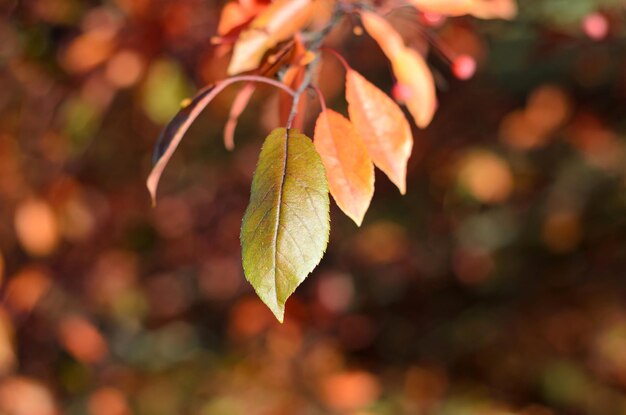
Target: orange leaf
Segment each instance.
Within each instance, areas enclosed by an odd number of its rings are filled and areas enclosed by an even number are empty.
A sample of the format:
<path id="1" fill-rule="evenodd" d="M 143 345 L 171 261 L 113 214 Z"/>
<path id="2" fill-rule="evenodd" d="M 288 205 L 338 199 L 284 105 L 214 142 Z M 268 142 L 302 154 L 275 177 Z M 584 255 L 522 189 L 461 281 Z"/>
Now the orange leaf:
<path id="1" fill-rule="evenodd" d="M 359 226 L 370 204 L 374 190 L 374 174 L 373 165 L 363 141 L 350 121 L 340 114 L 326 108 L 320 114 L 316 122 L 314 140 L 315 147 L 319 154 L 326 169 L 330 192 L 341 210 Z"/>
<path id="2" fill-rule="evenodd" d="M 394 74 L 399 84 L 407 90 L 406 99 L 406 104 L 418 127 L 425 128 L 432 121 L 437 105 L 436 91 L 434 79 L 427 64 L 421 55 L 416 51 L 406 47 L 401 37 L 393 27 L 382 17 L 374 13 L 363 11 L 361 15 L 364 26 L 370 35 L 379 45 L 391 63 Z"/>
<path id="3" fill-rule="evenodd" d="M 346 96 L 350 117 L 356 129 L 363 139 L 373 161 L 389 178 L 398 188 L 403 195 L 406 190 L 406 171 L 408 160 L 411 154 L 413 142 L 410 126 L 402 111 L 395 102 L 379 89 L 355 71 L 349 70 L 346 77 Z"/>
<path id="4" fill-rule="evenodd" d="M 433 76 L 428 66 L 420 54 L 414 50 L 405 48 L 402 52 L 396 55 L 392 63 L 392 67 L 397 80 L 398 84 L 407 89 L 407 94 L 404 102 L 418 127 L 423 128 L 427 127 L 433 119 L 437 106 L 436 90 Z"/>
<path id="5" fill-rule="evenodd" d="M 248 29 L 242 32 L 234 47 L 233 55 L 228 70 L 228 74 L 232 75 L 257 68 L 261 62 L 264 54 L 278 43 L 289 38 L 303 27 L 308 24 L 312 16 L 313 6 L 312 0 L 277 0 L 269 6 L 253 20 Z"/>
<path id="6" fill-rule="evenodd" d="M 393 56 L 400 52 L 406 48 L 404 41 L 398 32 L 382 17 L 375 13 L 364 11 L 361 14 L 363 24 L 370 35 L 380 46 L 386 56 L 391 60 Z"/>
<path id="7" fill-rule="evenodd" d="M 254 16 L 254 11 L 247 9 L 237 2 L 230 2 L 223 6 L 217 30 L 217 35 L 224 36 L 238 27 L 243 25 L 250 21 Z"/>
<path id="8" fill-rule="evenodd" d="M 479 18 L 488 19 L 500 18 L 503 19 L 511 19 L 515 17 L 517 13 L 517 5 L 515 0 L 410 0 L 413 5 L 422 12 L 434 13 L 452 16 L 457 16 L 469 14 Z"/>

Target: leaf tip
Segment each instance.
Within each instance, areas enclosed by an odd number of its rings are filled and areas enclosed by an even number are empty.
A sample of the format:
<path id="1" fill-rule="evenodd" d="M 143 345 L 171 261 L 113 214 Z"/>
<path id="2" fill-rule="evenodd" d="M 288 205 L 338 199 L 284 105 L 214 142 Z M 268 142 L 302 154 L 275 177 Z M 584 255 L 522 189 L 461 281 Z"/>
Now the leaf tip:
<path id="1" fill-rule="evenodd" d="M 266 298 L 262 297 L 260 293 L 257 291 L 258 296 L 274 315 L 278 322 L 282 324 L 284 321 L 285 307 L 285 303 L 266 301 Z"/>
<path id="2" fill-rule="evenodd" d="M 275 313 L 277 312 L 273 311 L 274 315 L 279 323 L 282 324 L 284 323 L 284 309 L 279 313 Z"/>
<path id="3" fill-rule="evenodd" d="M 367 210 L 367 207 L 366 209 L 360 212 L 350 212 L 346 210 L 342 209 L 346 215 L 347 216 L 355 223 L 357 227 L 361 227 L 365 215 Z"/>
<path id="4" fill-rule="evenodd" d="M 153 207 L 155 207 L 157 202 L 156 194 L 158 177 L 156 179 L 152 173 L 147 180 L 146 185 L 150 195 L 152 208 Z"/>
<path id="5" fill-rule="evenodd" d="M 403 178 L 396 181 L 394 181 L 394 183 L 397 187 L 400 193 L 400 194 L 404 196 L 406 193 L 406 171 L 403 175 Z"/>
<path id="6" fill-rule="evenodd" d="M 428 127 L 431 123 L 434 117 L 434 111 L 431 112 L 433 113 L 430 113 L 422 115 L 415 116 L 415 120 L 416 124 L 420 129 L 424 129 Z"/>

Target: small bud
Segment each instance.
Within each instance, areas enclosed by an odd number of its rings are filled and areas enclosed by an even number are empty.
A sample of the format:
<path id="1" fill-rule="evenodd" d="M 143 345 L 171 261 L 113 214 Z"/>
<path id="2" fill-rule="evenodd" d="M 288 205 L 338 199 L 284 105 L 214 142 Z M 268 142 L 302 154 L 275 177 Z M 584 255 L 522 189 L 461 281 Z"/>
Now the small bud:
<path id="1" fill-rule="evenodd" d="M 356 36 L 361 36 L 363 33 L 363 28 L 360 26 L 354 26 L 353 29 L 353 34 Z"/>
<path id="2" fill-rule="evenodd" d="M 404 103 L 411 98 L 412 93 L 410 88 L 406 85 L 397 83 L 392 87 L 392 95 L 395 100 L 399 103 L 403 104 Z"/>
<path id="3" fill-rule="evenodd" d="M 192 99 L 190 98 L 186 98 L 182 100 L 180 104 L 181 108 L 183 108 L 183 109 L 187 107 L 192 103 Z"/>
<path id="4" fill-rule="evenodd" d="M 609 31 L 609 23 L 606 17 L 600 13 L 596 12 L 588 15 L 584 18 L 582 24 L 582 28 L 585 34 L 590 38 L 597 41 L 604 39 L 607 35 Z"/>
<path id="5" fill-rule="evenodd" d="M 475 73 L 477 64 L 474 58 L 466 54 L 462 54 L 455 58 L 452 64 L 452 72 L 457 79 L 463 80 L 467 80 L 473 77 Z"/>

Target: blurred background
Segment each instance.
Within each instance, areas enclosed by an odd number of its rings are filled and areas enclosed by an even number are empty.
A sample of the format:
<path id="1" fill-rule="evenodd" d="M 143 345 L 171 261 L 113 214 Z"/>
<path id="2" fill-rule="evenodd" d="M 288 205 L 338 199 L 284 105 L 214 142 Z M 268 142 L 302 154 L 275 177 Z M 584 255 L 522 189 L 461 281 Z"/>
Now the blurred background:
<path id="1" fill-rule="evenodd" d="M 408 193 L 403 198 L 379 171 L 371 209 L 359 229 L 333 205 L 331 240 L 323 262 L 288 301 L 285 324 L 278 324 L 243 277 L 238 234 L 261 141 L 278 123 L 275 91 L 260 88 L 238 126 L 235 152 L 223 149 L 222 131 L 236 87 L 225 91 L 196 122 L 166 171 L 156 208 L 152 208 L 145 186 L 153 146 L 163 125 L 199 87 L 223 77 L 229 56 L 220 56 L 211 43 L 223 3 L 205 0 L 3 0 L 0 9 L 0 413 L 9 415 L 344 414 L 491 415 L 626 414 L 626 50 L 625 3 L 621 0 L 522 0 L 518 19 L 510 22 L 454 18 L 429 28 L 437 44 L 429 59 L 437 78 L 441 102 L 432 127 L 415 133 L 416 142 L 409 168 Z M 368 36 L 353 36 L 349 20 L 333 37 L 336 47 L 355 68 L 389 92 L 393 86 L 388 65 Z M 326 60 L 320 82 L 330 105 L 345 113 L 343 70 L 332 58 Z M 478 63 L 477 75 L 469 81 L 458 81 L 441 52 L 471 55 Z M 425 22 L 408 10 L 393 16 L 406 34 Z"/>

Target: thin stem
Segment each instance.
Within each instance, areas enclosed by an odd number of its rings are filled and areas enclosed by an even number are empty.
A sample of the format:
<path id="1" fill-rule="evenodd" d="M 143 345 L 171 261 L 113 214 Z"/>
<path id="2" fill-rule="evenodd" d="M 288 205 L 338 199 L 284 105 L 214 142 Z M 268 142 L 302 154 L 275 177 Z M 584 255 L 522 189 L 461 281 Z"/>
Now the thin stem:
<path id="1" fill-rule="evenodd" d="M 431 45 L 438 54 L 445 60 L 450 63 L 453 63 L 455 58 L 458 54 L 453 50 L 446 44 L 440 40 L 434 37 L 427 29 L 421 27 L 417 29 L 422 35 Z"/>
<path id="2" fill-rule="evenodd" d="M 291 111 L 288 118 L 286 127 L 288 131 L 292 127 L 294 119 L 297 114 L 298 106 L 302 93 L 311 85 L 311 81 L 316 67 L 319 62 L 319 50 L 321 50 L 323 42 L 342 17 L 343 16 L 343 12 L 339 3 L 338 3 L 329 22 L 320 32 L 315 34 L 312 38 L 307 39 L 307 48 L 317 54 L 316 55 L 315 59 L 307 65 L 303 79 L 293 96 Z"/>
<path id="3" fill-rule="evenodd" d="M 318 61 L 317 57 L 307 68 L 303 79 L 300 85 L 293 95 L 292 105 L 290 113 L 287 122 L 287 130 L 291 129 L 294 119 L 297 114 L 298 107 L 300 99 L 302 94 L 307 88 L 310 85 L 314 68 Z"/>
<path id="4" fill-rule="evenodd" d="M 296 99 L 296 92 L 287 86 L 276 80 L 256 75 L 242 75 L 229 78 L 212 86 L 206 87 L 198 93 L 192 102 L 196 101 L 192 107 L 187 107 L 180 111 L 183 111 L 188 108 L 189 113 L 184 115 L 178 114 L 174 119 L 182 116 L 180 124 L 167 144 L 165 151 L 154 158 L 154 165 L 147 181 L 147 186 L 151 194 L 153 205 L 156 203 L 156 192 L 160 178 L 167 164 L 187 131 L 193 122 L 213 99 L 224 89 L 232 84 L 239 82 L 253 82 L 264 83 L 279 88 Z M 160 148 L 162 143 L 158 142 L 156 148 Z M 166 139 L 170 138 L 162 135 L 160 139 Z"/>
<path id="5" fill-rule="evenodd" d="M 286 85 L 276 80 L 262 76 L 256 75 L 240 75 L 225 80 L 219 83 L 221 84 L 226 83 L 220 91 L 230 84 L 237 82 L 246 81 L 264 83 L 281 89 L 288 94 L 293 97 L 297 93 Z"/>
<path id="6" fill-rule="evenodd" d="M 352 69 L 346 60 L 335 49 L 327 47 L 321 47 L 320 50 L 323 51 L 331 53 L 334 56 L 338 59 L 346 71 L 347 72 L 348 72 Z"/>

